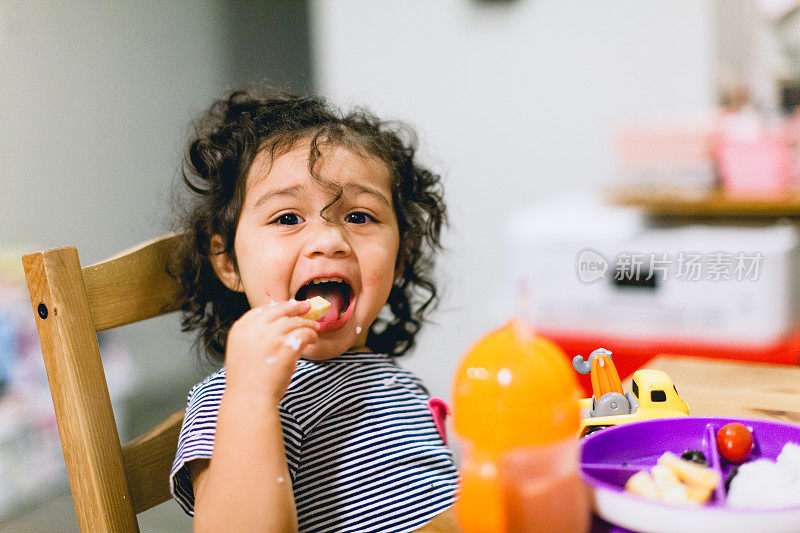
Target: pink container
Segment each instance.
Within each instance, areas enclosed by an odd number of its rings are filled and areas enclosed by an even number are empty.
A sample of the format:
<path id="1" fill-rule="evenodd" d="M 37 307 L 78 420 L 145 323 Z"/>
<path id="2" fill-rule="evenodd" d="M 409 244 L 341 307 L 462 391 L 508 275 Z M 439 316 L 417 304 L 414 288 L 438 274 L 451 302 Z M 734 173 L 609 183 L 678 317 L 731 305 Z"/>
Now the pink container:
<path id="1" fill-rule="evenodd" d="M 750 140 L 743 140 L 721 137 L 717 151 L 717 162 L 724 189 L 727 193 L 737 196 L 761 196 L 778 195 L 787 191 L 791 186 L 792 158 L 788 143 L 784 135 L 769 134 Z"/>

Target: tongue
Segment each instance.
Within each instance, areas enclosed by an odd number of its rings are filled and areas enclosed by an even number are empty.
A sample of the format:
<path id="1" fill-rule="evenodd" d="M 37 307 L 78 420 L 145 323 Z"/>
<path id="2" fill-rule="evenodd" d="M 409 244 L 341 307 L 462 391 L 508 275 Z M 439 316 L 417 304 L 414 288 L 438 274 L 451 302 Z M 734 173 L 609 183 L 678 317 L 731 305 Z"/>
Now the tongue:
<path id="1" fill-rule="evenodd" d="M 316 296 L 320 296 L 330 302 L 331 306 L 325 316 L 317 321 L 323 323 L 331 322 L 337 320 L 344 307 L 344 296 L 340 290 L 321 284 L 309 287 L 306 291 L 305 298 L 312 298 Z"/>

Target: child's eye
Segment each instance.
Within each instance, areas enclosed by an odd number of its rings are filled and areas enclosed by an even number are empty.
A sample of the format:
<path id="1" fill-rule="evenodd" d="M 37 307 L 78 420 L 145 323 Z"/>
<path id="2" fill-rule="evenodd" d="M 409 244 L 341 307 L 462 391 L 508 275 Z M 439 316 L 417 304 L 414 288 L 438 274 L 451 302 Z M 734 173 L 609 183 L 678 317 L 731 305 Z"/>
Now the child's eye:
<path id="1" fill-rule="evenodd" d="M 369 214 L 362 212 L 354 212 L 346 215 L 346 222 L 350 223 L 359 224 L 364 224 L 368 222 L 374 222 L 377 220 Z"/>
<path id="2" fill-rule="evenodd" d="M 300 223 L 304 220 L 300 216 L 294 213 L 285 213 L 276 218 L 275 222 L 281 225 L 295 225 Z"/>

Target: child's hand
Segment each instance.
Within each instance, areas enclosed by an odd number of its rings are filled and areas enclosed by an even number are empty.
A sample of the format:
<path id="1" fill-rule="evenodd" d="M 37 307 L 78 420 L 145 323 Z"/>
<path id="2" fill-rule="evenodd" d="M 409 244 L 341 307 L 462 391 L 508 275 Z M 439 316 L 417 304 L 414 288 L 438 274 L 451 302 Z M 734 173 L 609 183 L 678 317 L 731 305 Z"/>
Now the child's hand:
<path id="1" fill-rule="evenodd" d="M 318 341 L 317 331 L 320 326 L 312 320 L 300 317 L 312 307 L 308 302 L 291 300 L 287 302 L 272 303 L 249 310 L 232 325 L 228 335 L 225 360 L 226 360 L 227 388 L 251 395 L 259 395 L 268 400 L 277 404 L 285 393 L 295 369 L 295 364 L 304 348 Z"/>

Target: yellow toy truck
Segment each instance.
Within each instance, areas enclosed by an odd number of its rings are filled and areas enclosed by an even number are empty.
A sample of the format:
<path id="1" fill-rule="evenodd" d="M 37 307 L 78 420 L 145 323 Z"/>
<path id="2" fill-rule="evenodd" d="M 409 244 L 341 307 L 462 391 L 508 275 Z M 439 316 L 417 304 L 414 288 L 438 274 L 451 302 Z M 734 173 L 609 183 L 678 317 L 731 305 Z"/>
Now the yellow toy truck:
<path id="1" fill-rule="evenodd" d="M 582 374 L 591 373 L 593 396 L 579 400 L 581 415 L 579 438 L 606 427 L 641 420 L 685 416 L 689 415 L 689 407 L 679 396 L 675 386 L 667 374 L 659 370 L 643 369 L 636 371 L 632 377 L 631 391 L 624 393 L 618 374 L 612 360 L 610 351 L 601 348 L 592 352 L 586 362 L 580 354 L 573 359 L 573 367 Z"/>

